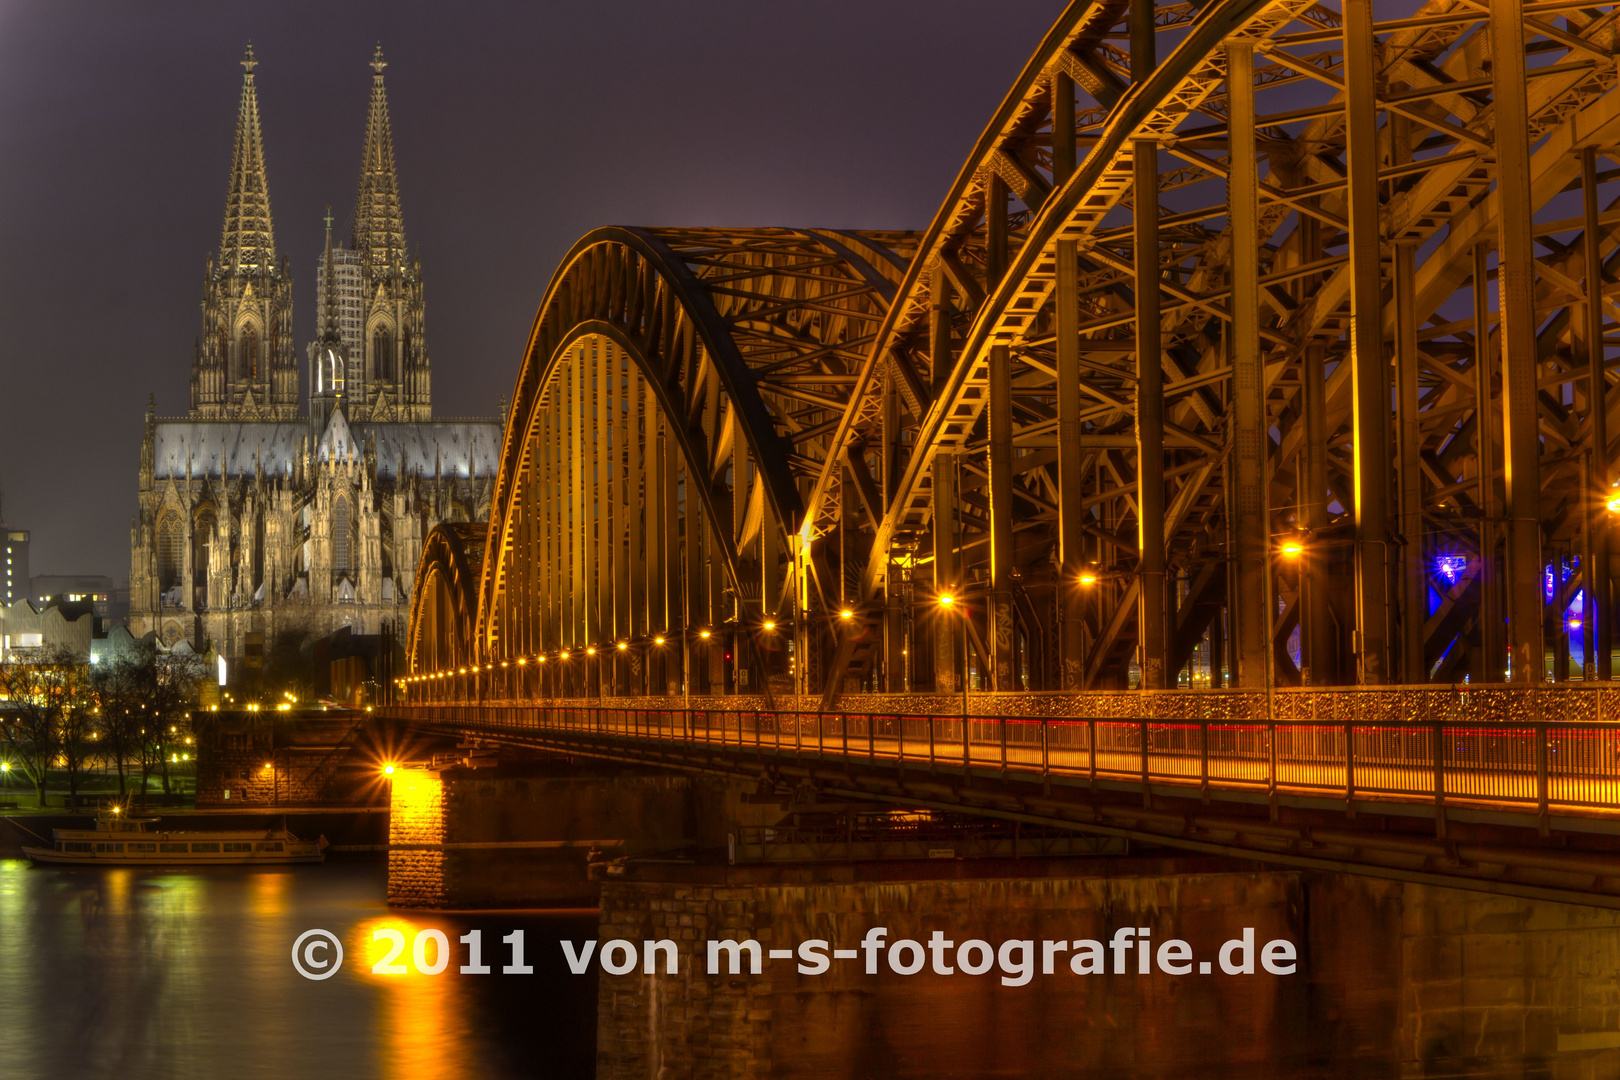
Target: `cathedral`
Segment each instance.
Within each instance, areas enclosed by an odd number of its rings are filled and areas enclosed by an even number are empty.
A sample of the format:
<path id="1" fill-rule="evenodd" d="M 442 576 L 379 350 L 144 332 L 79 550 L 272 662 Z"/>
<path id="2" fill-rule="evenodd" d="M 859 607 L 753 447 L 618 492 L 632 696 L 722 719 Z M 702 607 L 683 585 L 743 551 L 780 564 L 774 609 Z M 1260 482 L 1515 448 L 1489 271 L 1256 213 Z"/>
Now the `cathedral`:
<path id="1" fill-rule="evenodd" d="M 131 632 L 155 634 L 166 647 L 214 648 L 231 663 L 261 664 L 266 649 L 307 643 L 341 628 L 403 640 L 423 537 L 438 522 L 486 519 L 502 434 L 500 419 L 434 420 L 420 259 L 408 255 L 379 46 L 375 58 L 352 232 L 347 245 L 333 244 L 330 212 L 316 282 L 317 340 L 308 345 L 303 403 L 293 338 L 291 264 L 275 247 L 251 45 L 243 59 L 244 76 L 219 253 L 205 268 L 201 331 L 192 357 L 189 417 L 160 419 L 148 403 L 141 453 L 138 514 L 132 528 Z"/>

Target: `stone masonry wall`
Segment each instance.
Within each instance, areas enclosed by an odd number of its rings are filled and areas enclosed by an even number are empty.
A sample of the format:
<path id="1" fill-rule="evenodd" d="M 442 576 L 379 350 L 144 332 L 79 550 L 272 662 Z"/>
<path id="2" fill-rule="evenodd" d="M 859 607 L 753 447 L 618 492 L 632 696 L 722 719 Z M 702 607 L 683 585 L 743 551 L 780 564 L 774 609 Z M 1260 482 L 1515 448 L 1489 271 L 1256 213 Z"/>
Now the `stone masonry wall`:
<path id="1" fill-rule="evenodd" d="M 1283 873 L 1236 873 L 1148 878 L 958 881 L 747 888 L 610 883 L 603 892 L 600 940 L 676 939 L 682 951 L 680 974 L 600 976 L 598 1078 L 997 1077 L 1313 1078 L 1530 1076 L 1588 1080 L 1620 1074 L 1620 912 L 1343 876 Z M 1073 975 L 1064 965 L 1022 987 L 1001 986 L 996 972 L 981 976 L 865 974 L 862 960 L 836 961 L 824 976 L 800 975 L 794 961 L 767 961 L 762 976 L 704 975 L 705 940 L 754 937 L 767 949 L 818 937 L 852 949 L 871 925 L 887 925 L 890 939 L 926 940 L 936 928 L 952 939 L 1108 938 L 1117 926 L 1149 927 L 1154 941 L 1188 940 L 1196 958 L 1213 959 L 1222 943 L 1252 926 L 1259 942 L 1286 937 L 1300 948 L 1294 975 Z"/>

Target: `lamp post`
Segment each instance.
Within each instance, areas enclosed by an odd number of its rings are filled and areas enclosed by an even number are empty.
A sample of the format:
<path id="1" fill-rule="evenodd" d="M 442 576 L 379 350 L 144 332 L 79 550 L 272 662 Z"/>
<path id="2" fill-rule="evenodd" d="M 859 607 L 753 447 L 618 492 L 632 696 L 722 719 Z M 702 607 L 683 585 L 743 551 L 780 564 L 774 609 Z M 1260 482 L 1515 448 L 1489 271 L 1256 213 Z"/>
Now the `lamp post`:
<path id="1" fill-rule="evenodd" d="M 962 694 L 961 711 L 964 726 L 963 733 L 965 748 L 967 738 L 969 678 L 969 658 L 967 638 L 966 610 L 962 608 L 964 621 L 963 632 L 960 636 L 962 647 L 962 661 L 961 690 Z M 942 612 L 949 615 L 956 602 L 954 594 L 948 592 L 939 594 L 937 601 Z"/>

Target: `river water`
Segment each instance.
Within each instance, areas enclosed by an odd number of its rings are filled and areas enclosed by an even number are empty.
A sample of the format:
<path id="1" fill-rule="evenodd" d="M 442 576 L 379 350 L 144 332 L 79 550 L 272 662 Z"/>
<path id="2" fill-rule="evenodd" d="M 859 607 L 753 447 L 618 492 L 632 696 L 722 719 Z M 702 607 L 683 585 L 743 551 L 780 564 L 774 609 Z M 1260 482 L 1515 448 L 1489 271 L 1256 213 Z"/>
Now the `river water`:
<path id="1" fill-rule="evenodd" d="M 392 911 L 384 905 L 386 868 L 376 861 L 276 868 L 82 869 L 35 868 L 20 860 L 0 860 L 0 1075 L 10 1080 L 155 1076 L 203 1080 L 332 1076 L 424 1080 L 467 1076 L 581 1078 L 593 1076 L 597 977 L 569 973 L 558 940 L 596 937 L 595 913 L 448 915 Z M 450 961 L 441 974 L 374 974 L 371 968 L 389 949 L 373 937 L 378 928 L 399 930 L 407 947 L 397 960 L 411 970 L 417 931 L 437 927 L 451 945 Z M 295 938 L 315 927 L 333 932 L 343 945 L 344 963 L 331 977 L 314 982 L 297 974 L 291 961 Z M 460 974 L 469 947 L 457 939 L 480 929 L 487 974 Z M 511 949 L 501 938 L 522 929 L 529 974 L 503 974 Z M 423 943 L 423 966 L 434 967 L 437 946 Z"/>

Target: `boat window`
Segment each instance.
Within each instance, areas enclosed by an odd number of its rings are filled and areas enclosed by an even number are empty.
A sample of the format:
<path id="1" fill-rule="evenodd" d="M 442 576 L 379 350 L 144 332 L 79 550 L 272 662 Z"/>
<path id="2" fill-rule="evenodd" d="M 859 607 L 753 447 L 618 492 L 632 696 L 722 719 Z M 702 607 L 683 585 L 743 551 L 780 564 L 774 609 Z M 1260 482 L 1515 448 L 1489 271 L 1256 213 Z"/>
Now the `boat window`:
<path id="1" fill-rule="evenodd" d="M 281 842 L 260 842 L 257 846 L 258 851 L 263 852 L 279 852 L 283 850 L 283 846 Z"/>
<path id="2" fill-rule="evenodd" d="M 60 851 L 64 850 L 63 842 L 59 841 L 55 841 L 55 850 Z"/>
<path id="3" fill-rule="evenodd" d="M 252 851 L 252 844 L 249 842 L 226 842 L 222 845 L 225 852 L 248 852 Z"/>
<path id="4" fill-rule="evenodd" d="M 124 848 L 122 843 L 99 842 L 95 844 L 95 850 L 99 852 L 116 853 L 122 853 Z"/>
<path id="5" fill-rule="evenodd" d="M 161 851 L 167 853 L 184 853 L 188 851 L 188 845 L 185 843 L 164 843 L 159 846 Z"/>
<path id="6" fill-rule="evenodd" d="M 92 852 L 92 846 L 91 842 L 68 841 L 63 841 L 63 850 L 71 852 Z"/>
<path id="7" fill-rule="evenodd" d="M 132 852 L 156 852 L 158 846 L 153 843 L 129 843 L 128 850 Z"/>
<path id="8" fill-rule="evenodd" d="M 220 845 L 214 841 L 209 843 L 191 843 L 191 853 L 218 853 L 220 850 Z"/>

